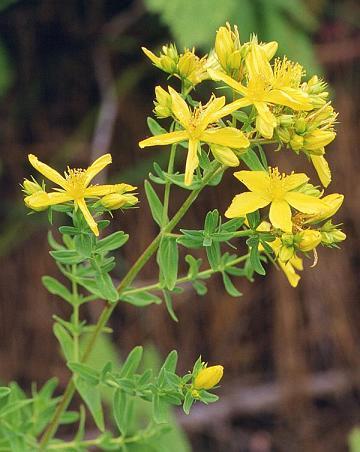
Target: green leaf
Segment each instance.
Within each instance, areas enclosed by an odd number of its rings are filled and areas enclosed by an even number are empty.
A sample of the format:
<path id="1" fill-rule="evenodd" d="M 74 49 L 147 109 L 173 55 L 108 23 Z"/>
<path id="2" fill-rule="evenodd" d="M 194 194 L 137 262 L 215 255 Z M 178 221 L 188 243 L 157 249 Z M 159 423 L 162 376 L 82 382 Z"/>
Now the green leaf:
<path id="1" fill-rule="evenodd" d="M 168 407 L 167 403 L 162 400 L 161 399 L 159 394 L 155 393 L 153 396 L 153 404 L 152 402 L 154 420 L 158 423 L 162 423 L 167 422 L 168 418 Z"/>
<path id="2" fill-rule="evenodd" d="M 218 270 L 221 262 L 221 255 L 220 244 L 217 242 L 213 242 L 210 246 L 206 247 L 206 252 L 208 259 L 210 265 L 213 270 Z"/>
<path id="3" fill-rule="evenodd" d="M 117 292 L 116 288 L 113 283 L 112 279 L 108 273 L 99 272 L 96 277 L 96 284 L 99 291 L 104 299 L 112 302 L 116 302 L 117 301 L 119 297 L 119 293 Z"/>
<path id="4" fill-rule="evenodd" d="M 153 188 L 150 183 L 149 183 L 146 179 L 144 185 L 145 186 L 145 190 L 147 198 L 151 212 L 153 218 L 158 225 L 161 226 L 162 224 L 163 206 L 158 196 Z"/>
<path id="5" fill-rule="evenodd" d="M 59 296 L 63 299 L 71 304 L 72 304 L 73 300 L 72 294 L 69 291 L 64 285 L 54 278 L 49 276 L 43 276 L 42 278 L 42 282 L 45 287 L 51 294 Z"/>
<path id="6" fill-rule="evenodd" d="M 234 285 L 233 284 L 229 276 L 224 272 L 223 271 L 222 275 L 224 286 L 228 294 L 234 297 L 238 297 L 242 295 L 242 293 L 238 291 Z"/>
<path id="7" fill-rule="evenodd" d="M 139 365 L 142 357 L 143 351 L 143 347 L 141 346 L 137 346 L 133 348 L 133 349 L 129 354 L 127 358 L 122 366 L 119 374 L 120 378 L 132 376 L 134 372 L 135 372 Z"/>
<path id="8" fill-rule="evenodd" d="M 116 423 L 119 430 L 122 435 L 125 436 L 127 435 L 132 418 L 134 405 L 134 402 L 132 398 L 119 388 L 115 392 L 114 396 L 113 405 L 113 411 Z"/>
<path id="9" fill-rule="evenodd" d="M 85 380 L 91 385 L 95 385 L 95 386 L 99 383 L 100 377 L 100 375 L 98 371 L 85 364 L 80 363 L 76 362 L 68 362 L 67 365 L 72 372 L 75 373 Z"/>
<path id="10" fill-rule="evenodd" d="M 92 239 L 90 235 L 88 234 L 79 234 L 74 237 L 74 243 L 76 251 L 81 255 L 87 258 L 90 257 L 92 250 Z"/>
<path id="11" fill-rule="evenodd" d="M 169 372 L 175 373 L 178 359 L 178 354 L 176 350 L 172 350 L 168 355 L 166 358 L 162 367 L 162 369 L 166 369 Z"/>
<path id="12" fill-rule="evenodd" d="M 74 423 L 78 421 L 79 417 L 79 413 L 75 411 L 67 411 L 62 414 L 60 420 L 60 424 L 65 425 Z"/>
<path id="13" fill-rule="evenodd" d="M 72 264 L 77 264 L 85 260 L 84 256 L 78 254 L 78 252 L 74 250 L 68 250 L 64 249 L 64 250 L 51 251 L 49 252 L 52 257 L 58 262 L 71 265 Z"/>
<path id="14" fill-rule="evenodd" d="M 129 235 L 124 233 L 123 231 L 118 231 L 98 241 L 95 248 L 98 253 L 111 251 L 119 248 L 124 245 L 127 241 L 129 237 Z"/>
<path id="15" fill-rule="evenodd" d="M 95 386 L 90 384 L 85 380 L 77 376 L 73 379 L 77 390 L 87 406 L 99 430 L 103 432 L 105 429 L 103 412 L 101 402 L 101 397 L 99 388 Z"/>
<path id="16" fill-rule="evenodd" d="M 248 149 L 246 153 L 242 154 L 240 158 L 241 158 L 251 171 L 267 171 L 267 167 L 265 169 L 259 158 L 253 149 Z"/>
<path id="17" fill-rule="evenodd" d="M 170 290 L 174 288 L 177 280 L 179 255 L 177 243 L 175 238 L 167 236 L 163 236 L 161 240 L 157 255 L 158 264 L 165 282 L 165 287 Z"/>
<path id="18" fill-rule="evenodd" d="M 151 304 L 161 304 L 162 302 L 161 298 L 149 292 L 140 292 L 138 293 L 125 295 L 127 294 L 121 295 L 121 301 L 123 301 L 139 307 L 147 306 Z"/>
<path id="19" fill-rule="evenodd" d="M 200 396 L 201 401 L 206 404 L 211 403 L 213 403 L 220 399 L 219 398 L 217 395 L 216 395 L 206 391 L 201 391 Z"/>
<path id="20" fill-rule="evenodd" d="M 202 259 L 197 259 L 195 258 L 191 255 L 186 255 L 185 257 L 185 261 L 188 263 L 189 267 L 188 273 L 188 277 L 192 279 L 195 279 L 198 274 L 200 270 L 201 262 L 202 264 Z"/>
<path id="21" fill-rule="evenodd" d="M 0 387 L 0 399 L 8 395 L 11 391 L 11 389 L 7 387 Z"/>
<path id="22" fill-rule="evenodd" d="M 147 124 L 149 128 L 149 129 L 153 135 L 158 135 L 167 133 L 167 130 L 162 127 L 154 118 L 150 117 L 148 117 L 147 120 Z"/>
<path id="23" fill-rule="evenodd" d="M 58 323 L 55 323 L 53 327 L 53 331 L 60 344 L 63 353 L 67 362 L 72 360 L 74 355 L 73 348 L 73 341 L 70 335 L 63 326 Z"/>
<path id="24" fill-rule="evenodd" d="M 163 290 L 164 298 L 167 309 L 171 318 L 176 322 L 178 322 L 178 319 L 174 311 L 173 307 L 172 300 L 171 296 L 169 292 L 165 290 Z"/>
<path id="25" fill-rule="evenodd" d="M 193 403 L 194 403 L 194 399 L 192 396 L 190 391 L 188 391 L 185 396 L 184 402 L 183 405 L 183 410 L 187 416 L 190 412 L 190 409 Z"/>
<path id="26" fill-rule="evenodd" d="M 253 243 L 248 241 L 252 239 L 250 239 L 246 242 L 250 247 L 250 261 L 252 268 L 253 266 L 254 271 L 261 275 L 265 275 L 266 273 L 264 268 L 261 263 L 259 249 L 258 251 L 258 246 L 259 242 L 257 238 L 257 242 Z"/>
<path id="27" fill-rule="evenodd" d="M 198 295 L 202 296 L 206 294 L 207 293 L 207 289 L 206 285 L 202 282 L 198 281 L 195 281 L 192 283 L 195 290 Z"/>

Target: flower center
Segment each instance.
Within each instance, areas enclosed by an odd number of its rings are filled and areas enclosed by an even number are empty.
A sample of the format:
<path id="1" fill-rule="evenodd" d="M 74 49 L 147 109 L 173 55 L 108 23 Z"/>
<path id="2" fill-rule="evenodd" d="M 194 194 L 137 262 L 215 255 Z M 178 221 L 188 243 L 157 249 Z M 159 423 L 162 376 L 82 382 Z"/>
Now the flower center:
<path id="1" fill-rule="evenodd" d="M 85 190 L 87 186 L 86 181 L 86 170 L 82 169 L 70 169 L 69 166 L 66 173 L 65 171 L 65 176 L 67 183 L 67 192 L 72 195 L 74 199 L 78 199 L 83 197 Z"/>
<path id="2" fill-rule="evenodd" d="M 285 57 L 282 60 L 278 58 L 275 60 L 274 69 L 274 78 L 272 84 L 273 88 L 292 87 L 296 88 L 299 86 L 301 79 L 304 74 L 303 68 L 300 64 L 292 62 Z"/>
<path id="3" fill-rule="evenodd" d="M 280 174 L 280 173 L 277 167 L 273 168 L 270 168 L 269 171 L 270 180 L 269 189 L 269 193 L 272 199 L 275 200 L 275 199 L 280 200 L 284 198 L 284 194 L 286 193 L 285 182 L 284 178 L 285 180 L 286 175 L 284 174 Z"/>

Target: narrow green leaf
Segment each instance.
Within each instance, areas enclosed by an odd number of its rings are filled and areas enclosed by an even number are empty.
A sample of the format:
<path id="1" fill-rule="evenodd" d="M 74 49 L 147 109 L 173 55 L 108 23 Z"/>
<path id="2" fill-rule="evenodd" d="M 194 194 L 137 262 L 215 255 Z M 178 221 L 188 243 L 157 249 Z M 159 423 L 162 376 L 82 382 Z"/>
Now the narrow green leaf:
<path id="1" fill-rule="evenodd" d="M 150 183 L 146 179 L 144 185 L 145 186 L 145 190 L 147 198 L 151 212 L 153 218 L 158 225 L 161 226 L 162 224 L 163 206 L 158 196 L 153 188 Z"/>
<path id="2" fill-rule="evenodd" d="M 243 294 L 240 292 L 239 292 L 233 284 L 229 276 L 224 272 L 223 271 L 222 275 L 224 286 L 228 294 L 234 297 L 239 297 Z"/>
<path id="3" fill-rule="evenodd" d="M 90 384 L 85 380 L 80 377 L 76 376 L 74 380 L 75 385 L 77 390 L 87 406 L 99 430 L 103 432 L 105 428 L 104 423 L 104 419 L 101 401 L 101 397 L 99 388 L 95 386 Z"/>
<path id="4" fill-rule="evenodd" d="M 166 358 L 162 367 L 162 369 L 165 369 L 170 372 L 175 373 L 178 359 L 178 354 L 176 350 L 172 350 L 168 355 Z"/>
<path id="5" fill-rule="evenodd" d="M 59 296 L 63 299 L 71 304 L 72 304 L 73 298 L 71 293 L 70 292 L 64 285 L 54 278 L 49 276 L 43 276 L 42 278 L 42 282 L 45 287 L 51 294 Z"/>
<path id="6" fill-rule="evenodd" d="M 96 278 L 96 284 L 99 291 L 104 299 L 112 302 L 116 302 L 118 300 L 119 296 L 119 295 L 113 283 L 112 279 L 108 273 L 99 272 Z"/>
<path id="7" fill-rule="evenodd" d="M 149 292 L 142 292 L 138 293 L 132 294 L 127 295 L 125 294 L 121 296 L 121 301 L 123 301 L 139 307 L 147 306 L 151 304 L 161 304 L 162 302 L 161 298 Z"/>
<path id="8" fill-rule="evenodd" d="M 173 308 L 172 299 L 172 298 L 169 292 L 165 290 L 163 290 L 164 298 L 167 309 L 171 318 L 176 322 L 178 322 L 178 319 Z"/>
<path id="9" fill-rule="evenodd" d="M 7 387 L 0 387 L 0 398 L 5 397 L 7 395 L 11 392 L 11 389 Z"/>
<path id="10" fill-rule="evenodd" d="M 75 373 L 85 380 L 91 385 L 95 385 L 95 386 L 99 383 L 100 377 L 100 375 L 98 371 L 85 364 L 80 363 L 76 362 L 68 362 L 67 365 L 72 372 Z"/>
<path id="11" fill-rule="evenodd" d="M 189 390 L 186 394 L 185 399 L 183 405 L 183 410 L 187 416 L 190 412 L 190 409 L 192 405 L 194 402 L 194 400 L 192 396 L 190 391 Z"/>
<path id="12" fill-rule="evenodd" d="M 221 262 L 221 255 L 220 244 L 217 242 L 213 242 L 211 246 L 206 247 L 206 252 L 208 259 L 210 265 L 213 270 L 217 271 Z"/>
<path id="13" fill-rule="evenodd" d="M 92 239 L 90 235 L 88 234 L 79 234 L 74 237 L 74 243 L 76 251 L 81 255 L 87 258 L 90 257 L 92 250 Z"/>
<path id="14" fill-rule="evenodd" d="M 179 255 L 176 239 L 172 237 L 164 236 L 161 240 L 157 255 L 158 264 L 164 278 L 166 289 L 172 290 L 175 286 L 177 280 Z"/>
<path id="15" fill-rule="evenodd" d="M 123 391 L 119 387 L 115 392 L 114 396 L 113 405 L 113 411 L 116 423 L 119 430 L 122 435 L 125 436 L 127 435 L 132 419 L 134 403 L 132 397 L 128 395 Z"/>
<path id="16" fill-rule="evenodd" d="M 163 423 L 168 421 L 168 405 L 162 400 L 161 399 L 158 393 L 153 394 L 153 404 L 152 402 L 153 410 L 153 414 L 155 422 L 159 423 Z"/>
<path id="17" fill-rule="evenodd" d="M 57 261 L 64 264 L 77 264 L 85 260 L 85 256 L 79 255 L 77 251 L 73 250 L 68 250 L 64 249 L 64 250 L 51 251 L 49 252 L 52 257 Z"/>
<path id="18" fill-rule="evenodd" d="M 119 248 L 124 245 L 127 241 L 129 237 L 129 235 L 124 233 L 123 231 L 118 231 L 98 241 L 96 245 L 96 252 L 100 253 L 103 252 L 111 251 Z"/>
<path id="19" fill-rule="evenodd" d="M 129 354 L 127 358 L 122 366 L 119 374 L 120 378 L 127 377 L 131 376 L 135 372 L 139 365 L 142 357 L 143 351 L 143 347 L 141 346 L 137 346 L 133 348 L 133 349 Z"/>
<path id="20" fill-rule="evenodd" d="M 63 326 L 58 323 L 54 323 L 53 330 L 54 334 L 60 343 L 61 349 L 65 357 L 66 361 L 71 361 L 73 358 L 73 341 L 70 335 L 65 329 Z"/>
<path id="21" fill-rule="evenodd" d="M 153 135 L 158 135 L 162 134 L 167 133 L 167 130 L 162 127 L 154 118 L 150 117 L 148 117 L 147 120 L 147 124 L 149 128 L 149 129 Z"/>

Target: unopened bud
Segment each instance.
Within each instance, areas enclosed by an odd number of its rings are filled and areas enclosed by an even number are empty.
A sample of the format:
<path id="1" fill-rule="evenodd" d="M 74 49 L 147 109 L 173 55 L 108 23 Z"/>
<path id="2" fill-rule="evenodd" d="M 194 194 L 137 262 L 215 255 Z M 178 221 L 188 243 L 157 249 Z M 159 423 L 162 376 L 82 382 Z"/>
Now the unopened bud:
<path id="1" fill-rule="evenodd" d="M 290 260 L 293 257 L 294 253 L 294 247 L 292 246 L 282 246 L 280 249 L 279 253 L 278 258 L 281 262 L 286 262 Z"/>
<path id="2" fill-rule="evenodd" d="M 294 134 L 291 139 L 290 141 L 290 145 L 293 150 L 297 151 L 303 148 L 304 144 L 304 139 L 302 136 L 295 134 Z"/>
<path id="3" fill-rule="evenodd" d="M 34 179 L 31 181 L 25 178 L 22 187 L 23 187 L 23 191 L 26 195 L 30 195 L 32 194 L 40 191 L 44 191 L 42 186 Z"/>
<path id="4" fill-rule="evenodd" d="M 225 146 L 212 144 L 210 147 L 212 153 L 215 159 L 224 165 L 231 167 L 234 167 L 239 165 L 240 163 L 238 158 L 232 149 L 229 148 Z"/>
<path id="5" fill-rule="evenodd" d="M 322 237 L 320 232 L 315 230 L 304 230 L 299 234 L 300 238 L 300 240 L 298 244 L 299 249 L 302 251 L 307 252 L 312 250 L 315 248 L 321 243 Z"/>
<path id="6" fill-rule="evenodd" d="M 329 232 L 322 231 L 321 234 L 322 240 L 322 244 L 327 245 L 331 245 L 342 242 L 346 239 L 346 234 L 339 229 L 335 228 Z"/>
<path id="7" fill-rule="evenodd" d="M 126 193 L 122 194 L 118 193 L 112 193 L 105 196 L 101 198 L 101 204 L 107 209 L 111 210 L 115 210 L 121 208 L 126 208 L 131 207 L 137 203 L 138 203 L 138 199 L 135 195 Z"/>
<path id="8" fill-rule="evenodd" d="M 301 117 L 302 118 L 298 118 L 295 122 L 295 127 L 296 133 L 301 134 L 305 132 L 306 130 L 307 124 L 305 118 Z"/>
<path id="9" fill-rule="evenodd" d="M 276 132 L 281 141 L 285 143 L 289 143 L 291 139 L 291 134 L 289 130 L 285 128 L 281 127 L 276 128 Z"/>
<path id="10" fill-rule="evenodd" d="M 195 378 L 193 385 L 196 390 L 203 389 L 207 390 L 212 388 L 218 384 L 221 379 L 223 375 L 223 366 L 219 365 L 214 366 L 206 367 L 199 371 L 199 372 Z"/>
<path id="11" fill-rule="evenodd" d="M 159 118 L 166 118 L 170 116 L 171 116 L 172 112 L 171 111 L 171 105 L 172 103 L 170 94 L 161 87 L 158 85 L 155 89 L 156 100 L 155 101 L 155 106 L 154 110 L 156 114 Z"/>

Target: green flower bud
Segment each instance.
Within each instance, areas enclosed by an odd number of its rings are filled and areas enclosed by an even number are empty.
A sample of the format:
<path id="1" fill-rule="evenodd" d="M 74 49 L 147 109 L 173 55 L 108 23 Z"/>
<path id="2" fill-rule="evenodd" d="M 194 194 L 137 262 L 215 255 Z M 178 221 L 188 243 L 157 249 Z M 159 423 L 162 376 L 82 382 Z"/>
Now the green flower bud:
<path id="1" fill-rule="evenodd" d="M 294 134 L 291 139 L 290 141 L 290 145 L 293 150 L 297 151 L 303 148 L 304 143 L 304 139 L 302 136 L 295 134 Z"/>

